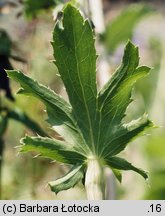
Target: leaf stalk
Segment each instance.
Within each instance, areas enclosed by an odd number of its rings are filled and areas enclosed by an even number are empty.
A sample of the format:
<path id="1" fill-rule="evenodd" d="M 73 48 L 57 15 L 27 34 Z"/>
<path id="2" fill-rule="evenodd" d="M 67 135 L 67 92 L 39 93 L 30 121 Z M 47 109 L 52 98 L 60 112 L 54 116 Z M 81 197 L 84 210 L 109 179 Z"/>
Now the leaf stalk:
<path id="1" fill-rule="evenodd" d="M 87 195 L 87 199 L 90 200 L 104 200 L 105 198 L 105 183 L 104 172 L 103 167 L 101 161 L 97 158 L 92 158 L 87 161 L 87 167 L 85 179 L 85 186 Z"/>

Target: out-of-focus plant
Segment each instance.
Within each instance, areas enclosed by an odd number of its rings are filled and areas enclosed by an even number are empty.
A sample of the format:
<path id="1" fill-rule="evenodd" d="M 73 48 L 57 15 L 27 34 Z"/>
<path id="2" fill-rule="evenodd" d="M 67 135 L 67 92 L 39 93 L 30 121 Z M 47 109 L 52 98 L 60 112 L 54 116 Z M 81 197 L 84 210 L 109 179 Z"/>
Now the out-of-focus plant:
<path id="1" fill-rule="evenodd" d="M 150 199 L 154 200 L 159 199 L 165 200 L 165 184 L 164 180 L 165 174 L 165 137 L 164 128 L 165 122 L 164 107 L 164 103 L 165 99 L 162 93 L 164 90 L 164 82 L 165 78 L 164 71 L 165 66 L 164 61 L 165 57 L 164 46 L 164 38 L 161 38 L 158 34 L 157 37 L 153 38 L 153 35 L 150 41 L 150 44 L 152 52 L 152 59 L 154 66 L 157 70 L 153 78 L 147 86 L 148 93 L 143 94 L 145 100 L 149 97 L 150 101 L 149 100 L 150 110 L 150 114 L 161 127 L 158 132 L 153 134 L 153 136 L 146 140 L 145 147 L 145 152 L 147 156 L 147 160 L 149 161 L 150 179 L 150 189 L 146 189 L 144 195 L 143 199 Z M 150 97 L 150 91 L 152 97 Z"/>
<path id="2" fill-rule="evenodd" d="M 11 93 L 10 87 L 9 84 L 9 80 L 5 71 L 5 69 L 12 69 L 12 67 L 9 61 L 9 57 L 11 52 L 11 41 L 9 37 L 5 31 L 1 29 L 0 32 L 0 90 L 4 90 L 6 94 L 7 98 L 8 98 L 13 101 L 14 99 Z"/>
<path id="3" fill-rule="evenodd" d="M 156 88 L 158 84 L 159 74 L 159 72 L 161 68 L 161 61 L 163 54 L 162 44 L 160 40 L 152 37 L 149 42 L 150 54 L 152 61 L 152 65 L 153 67 L 152 72 L 152 76 L 148 76 L 147 79 L 143 80 L 140 81 L 136 86 L 136 92 L 137 92 L 142 96 L 144 103 L 143 101 L 143 106 L 147 107 L 152 113 L 152 105 L 153 105 L 156 92 Z M 143 110 L 143 107 L 142 108 Z"/>
<path id="4" fill-rule="evenodd" d="M 145 193 L 143 199 L 147 199 L 158 200 L 156 199 L 164 200 L 165 196 L 165 184 L 164 180 L 165 176 L 165 144 L 164 146 L 165 141 L 164 130 L 160 131 L 162 132 L 159 131 L 159 134 L 157 134 L 149 140 L 146 146 L 146 150 L 148 159 L 150 162 L 149 167 L 151 171 L 150 172 L 150 185 L 151 187 L 145 190 Z M 158 146 L 159 143 L 159 148 Z M 159 163 L 159 167 L 158 165 Z"/>
<path id="5" fill-rule="evenodd" d="M 122 10 L 121 14 L 115 18 L 109 23 L 107 25 L 105 31 L 102 36 L 105 46 L 107 50 L 110 54 L 113 54 L 116 49 L 121 43 L 125 43 L 127 40 L 132 38 L 134 28 L 136 27 L 139 21 L 152 11 L 154 11 L 148 5 L 144 4 L 130 4 L 126 9 Z"/>
<path id="6" fill-rule="evenodd" d="M 16 56 L 13 56 L 11 53 L 11 47 L 12 43 L 10 38 L 7 33 L 3 30 L 0 30 L 0 90 L 1 92 L 4 91 L 8 99 L 14 102 L 14 98 L 11 92 L 11 90 L 9 80 L 7 76 L 7 74 L 5 70 L 9 70 L 13 69 L 13 68 L 9 60 L 9 58 L 14 58 L 12 59 L 25 62 L 23 59 Z M 4 116 L 4 113 L 7 113 L 7 116 L 22 123 L 27 126 L 33 130 L 33 129 L 38 133 L 45 136 L 46 134 L 39 126 L 39 125 L 32 120 L 24 113 L 18 108 L 10 108 L 13 106 L 7 106 L 7 104 L 3 104 L 3 98 L 1 94 L 0 109 Z M 1 130 L 4 131 L 4 130 L 5 129 Z"/>
<path id="7" fill-rule="evenodd" d="M 37 123 L 29 118 L 21 109 L 15 107 L 11 105 L 11 106 L 6 103 L 4 103 L 5 100 L 3 95 L 0 95 L 0 196 L 2 196 L 1 185 L 1 169 L 3 156 L 4 146 L 5 141 L 4 138 L 5 133 L 8 127 L 8 123 L 10 119 L 12 119 L 23 124 L 23 125 L 27 127 L 34 132 L 39 134 L 43 136 L 47 136 L 47 135 Z M 5 69 L 9 70 L 13 69 L 11 64 L 10 63 L 9 58 L 12 58 L 11 57 L 16 60 L 22 61 L 24 60 L 16 56 L 12 56 L 11 51 L 11 47 L 12 43 L 10 38 L 7 33 L 3 30 L 1 28 L 0 33 L 0 94 L 3 90 L 4 91 L 6 96 L 10 101 L 14 102 L 15 100 L 11 92 L 10 84 Z"/>
<path id="8" fill-rule="evenodd" d="M 129 142 L 148 128 L 153 127 L 153 123 L 148 118 L 146 114 L 139 118 L 128 123 L 124 123 L 123 119 L 128 106 L 132 101 L 131 96 L 132 88 L 135 82 L 149 73 L 150 68 L 143 66 L 139 66 L 139 59 L 138 48 L 134 46 L 131 42 L 127 43 L 121 65 L 102 89 L 98 93 L 96 82 L 96 61 L 97 57 L 94 45 L 94 35 L 88 20 L 84 20 L 79 11 L 69 3 L 64 8 L 62 20 L 57 21 L 53 34 L 53 40 L 52 44 L 54 51 L 55 63 L 58 69 L 67 91 L 70 103 L 67 103 L 64 99 L 48 88 L 40 84 L 18 71 L 8 71 L 8 76 L 20 83 L 21 87 L 19 91 L 20 94 L 30 95 L 38 98 L 46 105 L 48 117 L 48 121 L 54 130 L 58 132 L 62 137 L 63 141 L 51 138 L 37 137 L 31 137 L 27 136 L 21 140 L 20 152 L 37 151 L 42 157 L 46 157 L 60 162 L 72 165 L 71 169 L 64 177 L 49 183 L 51 190 L 57 193 L 62 190 L 70 189 L 81 180 L 84 182 L 88 199 L 105 199 L 105 190 L 104 167 L 109 166 L 118 180 L 121 181 L 121 174 L 120 170 L 132 170 L 138 173 L 147 179 L 147 173 L 141 169 L 137 168 L 124 159 L 117 156 L 120 152 L 124 150 Z"/>
<path id="9" fill-rule="evenodd" d="M 38 1 L 30 0 L 24 0 L 23 3 L 24 3 L 25 13 L 28 17 L 36 17 L 37 14 L 42 11 L 46 9 L 49 9 L 54 7 L 64 2 L 63 0 L 42 0 Z"/>

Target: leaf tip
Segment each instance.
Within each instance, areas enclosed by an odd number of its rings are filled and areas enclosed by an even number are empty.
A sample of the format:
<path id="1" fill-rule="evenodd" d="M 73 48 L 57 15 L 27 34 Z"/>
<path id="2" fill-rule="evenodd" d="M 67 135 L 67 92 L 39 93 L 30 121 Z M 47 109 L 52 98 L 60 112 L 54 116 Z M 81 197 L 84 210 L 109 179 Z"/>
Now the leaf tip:
<path id="1" fill-rule="evenodd" d="M 48 186 L 50 187 L 51 191 L 55 193 L 57 195 L 59 192 L 60 191 L 55 189 L 57 188 L 54 186 L 54 181 L 50 182 L 48 182 Z"/>
<path id="2" fill-rule="evenodd" d="M 29 139 L 30 141 L 30 137 L 27 135 L 24 136 L 26 137 L 21 138 L 20 143 L 24 145 L 28 142 Z"/>
<path id="3" fill-rule="evenodd" d="M 127 40 L 129 41 L 127 41 L 125 49 L 131 49 L 129 48 L 133 49 L 137 48 L 137 45 L 136 47 L 130 39 Z"/>

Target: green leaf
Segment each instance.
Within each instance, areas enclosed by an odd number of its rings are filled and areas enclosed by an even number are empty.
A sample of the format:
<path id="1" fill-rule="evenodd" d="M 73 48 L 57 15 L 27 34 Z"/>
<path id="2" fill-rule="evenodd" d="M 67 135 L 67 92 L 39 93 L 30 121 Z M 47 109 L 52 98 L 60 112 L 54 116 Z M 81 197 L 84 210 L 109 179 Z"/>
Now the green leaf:
<path id="1" fill-rule="evenodd" d="M 131 101 L 130 99 L 133 86 L 137 80 L 149 74 L 150 70 L 150 68 L 145 66 L 138 67 L 139 61 L 139 57 L 138 48 L 136 47 L 129 41 L 126 46 L 124 53 L 123 59 L 121 65 L 113 75 L 109 81 L 104 86 L 99 93 L 99 107 L 106 116 L 109 109 L 110 113 L 109 114 L 110 118 L 116 113 L 118 118 L 123 118 L 123 116 L 127 107 Z M 117 106 L 117 111 L 116 109 Z"/>
<path id="2" fill-rule="evenodd" d="M 139 168 L 137 168 L 130 163 L 124 159 L 119 157 L 110 157 L 106 159 L 106 161 L 107 165 L 115 169 L 122 170 L 130 170 L 134 171 L 138 173 L 143 177 L 146 179 L 148 178 L 147 172 L 146 172 Z"/>
<path id="3" fill-rule="evenodd" d="M 95 130 L 94 126 L 96 118 L 96 99 L 97 95 L 96 78 L 96 53 L 94 45 L 94 39 L 92 30 L 90 25 L 88 21 L 84 21 L 78 10 L 72 6 L 73 5 L 68 4 L 64 11 L 63 20 L 62 22 L 56 24 L 53 35 L 53 41 L 52 43 L 54 51 L 55 63 L 58 68 L 60 74 L 65 86 L 67 92 L 69 97 L 70 102 L 73 108 L 73 114 L 76 120 L 79 127 L 80 127 L 84 137 L 91 149 L 94 151 L 94 138 Z"/>
<path id="4" fill-rule="evenodd" d="M 143 135 L 145 130 L 153 127 L 154 126 L 152 122 L 149 120 L 147 115 L 145 113 L 143 116 L 136 120 L 131 121 L 129 124 L 125 124 L 114 131 L 114 134 L 111 134 L 111 138 L 102 148 L 100 155 L 103 155 L 104 158 L 115 155 L 119 153 L 124 150 L 128 143 L 134 139 L 143 132 Z"/>
<path id="5" fill-rule="evenodd" d="M 150 68 L 143 66 L 139 66 L 139 57 L 138 48 L 134 46 L 131 42 L 127 43 L 121 65 L 98 94 L 96 83 L 96 59 L 97 57 L 94 45 L 94 33 L 88 21 L 83 19 L 79 11 L 69 3 L 64 9 L 62 19 L 57 21 L 54 29 L 52 46 L 54 50 L 55 63 L 59 71 L 61 78 L 64 83 L 69 100 L 69 103 L 49 89 L 17 71 L 8 71 L 9 76 L 19 82 L 22 88 L 19 92 L 25 94 L 34 96 L 40 99 L 47 107 L 48 121 L 51 125 L 62 137 L 65 141 L 56 140 L 52 138 L 32 137 L 27 137 L 22 140 L 23 144 L 21 148 L 21 152 L 32 151 L 37 151 L 41 156 L 46 157 L 65 163 L 72 164 L 74 168 L 70 173 L 63 178 L 51 184 L 53 191 L 58 192 L 61 190 L 67 189 L 73 186 L 84 176 L 86 188 L 91 184 L 99 185 L 97 189 L 102 185 L 102 171 L 104 164 L 107 164 L 112 170 L 117 179 L 121 181 L 121 175 L 120 170 L 132 170 L 139 173 L 145 178 L 148 178 L 145 172 L 135 167 L 123 159 L 114 156 L 124 150 L 128 143 L 148 128 L 153 127 L 153 123 L 148 118 L 146 114 L 138 119 L 124 125 L 124 118 L 126 114 L 126 109 L 132 100 L 131 97 L 132 89 L 136 81 L 149 74 Z M 98 176 L 92 179 L 88 178 L 91 163 L 96 169 L 92 169 L 92 176 Z M 101 194 L 98 189 L 97 194 Z"/>
<path id="6" fill-rule="evenodd" d="M 18 71 L 14 70 L 9 71 L 8 69 L 7 73 L 9 77 L 20 83 L 20 84 L 22 88 L 17 92 L 20 94 L 28 95 L 33 96 L 39 99 L 44 103 L 47 108 L 47 112 L 49 117 L 48 121 L 59 134 L 65 138 L 67 138 L 70 140 L 67 140 L 73 144 L 77 144 L 77 147 L 81 149 L 79 150 L 87 153 L 89 152 L 89 148 L 88 147 L 85 143 L 80 130 L 76 127 L 76 122 L 72 114 L 72 109 L 70 105 L 60 96 L 48 88 L 38 83 L 29 77 Z"/>
<path id="7" fill-rule="evenodd" d="M 51 190 L 57 194 L 59 192 L 63 190 L 66 190 L 75 186 L 79 181 L 83 179 L 84 175 L 82 168 L 82 165 L 77 165 L 75 166 L 63 177 L 55 181 L 49 182 L 49 186 L 51 187 Z"/>
<path id="8" fill-rule="evenodd" d="M 56 118 L 54 110 L 50 108 L 46 110 L 48 111 L 47 112 L 49 117 L 47 121 L 52 125 L 52 129 L 59 133 L 62 137 L 64 139 L 68 142 L 73 144 L 77 150 L 82 152 L 86 154 L 89 154 L 90 150 L 88 146 L 86 144 L 83 138 L 80 130 L 72 127 L 67 126 L 69 125 L 65 125 L 63 124 L 62 126 L 57 124 Z M 51 109 L 51 111 L 49 110 Z"/>
<path id="9" fill-rule="evenodd" d="M 106 30 L 103 36 L 107 50 L 112 54 L 119 45 L 123 42 L 127 41 L 127 40 L 132 38 L 133 31 L 136 26 L 141 19 L 146 15 L 150 13 L 152 10 L 148 5 L 140 4 L 134 4 L 127 7 L 127 8 L 122 11 L 122 13 L 113 20 L 106 26 Z"/>
<path id="10" fill-rule="evenodd" d="M 14 110 L 9 110 L 8 112 L 8 116 L 9 118 L 19 122 L 21 123 L 30 129 L 34 132 L 41 136 L 48 136 L 48 134 L 44 132 L 44 131 L 39 125 L 23 112 L 19 109 L 12 109 Z"/>
<path id="11" fill-rule="evenodd" d="M 29 77 L 25 75 L 19 71 L 13 70 L 8 70 L 7 73 L 9 77 L 20 83 L 20 84 L 22 88 L 17 92 L 20 94 L 30 95 L 35 97 L 41 100 L 47 107 L 47 108 L 51 107 L 54 111 L 56 115 L 56 120 L 58 124 L 59 124 L 64 121 L 68 123 L 69 124 L 73 125 L 72 121 L 73 121 L 72 117 L 71 116 L 71 108 L 69 104 L 61 97 L 51 90 L 45 86 L 38 83 Z"/>
<path id="12" fill-rule="evenodd" d="M 128 42 L 126 46 L 123 58 L 121 65 L 104 87 L 103 87 L 99 93 L 98 102 L 99 109 L 98 116 L 99 125 L 98 126 L 99 134 L 98 132 L 97 144 L 98 152 L 100 152 L 105 143 L 109 142 L 112 138 L 117 136 L 123 129 L 121 121 L 125 115 L 125 111 L 132 100 L 131 95 L 133 86 L 137 80 L 149 74 L 150 68 L 144 66 L 138 67 L 139 59 L 138 48 L 134 46 L 131 42 Z"/>
<path id="13" fill-rule="evenodd" d="M 120 170 L 112 168 L 112 166 L 111 168 L 109 164 L 109 168 L 110 167 L 113 173 L 117 179 L 121 184 L 122 181 L 122 175 Z"/>
<path id="14" fill-rule="evenodd" d="M 53 139 L 49 138 L 41 137 L 29 137 L 27 136 L 21 140 L 22 145 L 19 147 L 21 148 L 20 152 L 36 151 L 39 156 L 40 156 L 48 158 L 55 160 L 59 162 L 70 164 L 78 164 L 76 163 L 81 162 L 84 160 L 84 156 L 80 153 L 77 152 L 74 148 L 74 146 L 70 145 L 70 144 L 63 141 Z"/>

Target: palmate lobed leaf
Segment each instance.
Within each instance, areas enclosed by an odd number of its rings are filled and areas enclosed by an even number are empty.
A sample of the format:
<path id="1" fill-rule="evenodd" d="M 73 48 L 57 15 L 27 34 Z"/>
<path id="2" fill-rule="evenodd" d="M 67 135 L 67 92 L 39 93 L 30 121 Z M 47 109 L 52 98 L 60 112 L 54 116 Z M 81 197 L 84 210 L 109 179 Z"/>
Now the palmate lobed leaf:
<path id="1" fill-rule="evenodd" d="M 8 76 L 19 82 L 22 88 L 19 92 L 20 93 L 37 97 L 46 105 L 48 116 L 48 121 L 52 126 L 62 137 L 65 141 L 59 141 L 52 138 L 32 137 L 27 137 L 22 140 L 22 144 L 21 151 L 36 151 L 45 157 L 65 163 L 72 164 L 73 168 L 65 177 L 50 184 L 53 191 L 56 192 L 73 187 L 82 177 L 82 173 L 86 172 L 87 161 L 93 158 L 97 158 L 105 164 L 109 166 L 118 180 L 121 181 L 122 178 L 120 170 L 132 170 L 140 174 L 146 179 L 147 173 L 135 167 L 125 160 L 117 157 L 116 155 L 125 149 L 128 143 L 134 139 L 146 129 L 153 127 L 153 124 L 148 118 L 146 114 L 138 119 L 126 124 L 123 123 L 123 118 L 128 105 L 132 101 L 131 94 L 133 86 L 138 79 L 148 75 L 150 68 L 143 66 L 139 67 L 139 57 L 138 48 L 133 45 L 130 41 L 127 43 L 121 65 L 100 92 L 97 92 L 96 77 L 96 59 L 97 57 L 94 45 L 94 34 L 88 20 L 84 20 L 79 11 L 70 4 L 67 4 L 63 12 L 63 16 L 62 20 L 57 22 L 54 29 L 52 46 L 54 50 L 55 63 L 58 69 L 67 91 L 70 103 L 67 102 L 51 90 L 19 72 L 20 71 L 8 71 Z"/>

